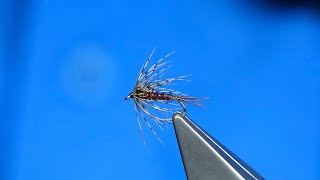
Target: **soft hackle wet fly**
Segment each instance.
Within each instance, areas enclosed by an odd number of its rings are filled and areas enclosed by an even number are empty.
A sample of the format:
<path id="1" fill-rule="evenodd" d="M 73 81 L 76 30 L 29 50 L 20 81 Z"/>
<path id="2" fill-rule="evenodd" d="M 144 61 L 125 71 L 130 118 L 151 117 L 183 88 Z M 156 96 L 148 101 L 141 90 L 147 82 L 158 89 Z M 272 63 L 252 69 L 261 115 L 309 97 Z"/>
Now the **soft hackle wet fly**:
<path id="1" fill-rule="evenodd" d="M 162 129 L 161 126 L 168 122 L 172 122 L 172 114 L 177 111 L 183 111 L 182 116 L 186 115 L 186 107 L 184 104 L 185 102 L 194 105 L 201 107 L 200 101 L 204 100 L 204 98 L 193 97 L 172 89 L 169 89 L 167 86 L 171 85 L 173 81 L 183 80 L 192 75 L 186 75 L 163 79 L 162 77 L 167 71 L 171 65 L 164 60 L 175 52 L 168 54 L 160 59 L 155 63 L 148 69 L 147 68 L 148 64 L 153 56 L 155 50 L 154 48 L 148 59 L 141 69 L 139 73 L 138 78 L 135 85 L 133 91 L 124 99 L 126 100 L 133 99 L 136 113 L 136 117 L 139 127 L 140 133 L 142 137 L 144 144 L 145 142 L 140 122 L 139 115 L 153 133 L 159 140 L 162 144 L 162 142 L 160 138 L 152 127 L 145 115 L 145 114 L 149 117 Z"/>

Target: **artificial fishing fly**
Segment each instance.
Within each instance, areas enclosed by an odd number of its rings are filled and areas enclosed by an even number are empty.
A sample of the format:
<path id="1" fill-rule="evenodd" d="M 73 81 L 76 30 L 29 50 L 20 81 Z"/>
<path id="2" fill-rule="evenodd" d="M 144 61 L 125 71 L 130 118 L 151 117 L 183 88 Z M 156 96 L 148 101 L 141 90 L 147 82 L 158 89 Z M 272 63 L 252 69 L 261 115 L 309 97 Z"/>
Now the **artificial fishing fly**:
<path id="1" fill-rule="evenodd" d="M 145 142 L 140 122 L 140 118 L 146 123 L 149 128 L 162 144 L 162 142 L 160 138 L 152 127 L 145 115 L 149 116 L 162 130 L 161 126 L 168 122 L 172 122 L 172 114 L 177 111 L 183 111 L 182 115 L 185 116 L 186 114 L 186 107 L 183 103 L 189 103 L 196 106 L 203 107 L 200 103 L 202 101 L 206 98 L 201 98 L 189 96 L 181 92 L 168 88 L 168 86 L 172 84 L 173 81 L 184 80 L 188 80 L 186 79 L 192 75 L 186 75 L 163 79 L 162 77 L 167 71 L 171 65 L 167 62 L 163 61 L 175 52 L 168 54 L 160 59 L 155 63 L 148 69 L 146 69 L 154 53 L 155 49 L 154 48 L 145 64 L 141 68 L 135 85 L 133 91 L 124 99 L 126 100 L 133 99 L 136 114 L 136 118 L 139 126 L 140 133 L 145 145 Z"/>

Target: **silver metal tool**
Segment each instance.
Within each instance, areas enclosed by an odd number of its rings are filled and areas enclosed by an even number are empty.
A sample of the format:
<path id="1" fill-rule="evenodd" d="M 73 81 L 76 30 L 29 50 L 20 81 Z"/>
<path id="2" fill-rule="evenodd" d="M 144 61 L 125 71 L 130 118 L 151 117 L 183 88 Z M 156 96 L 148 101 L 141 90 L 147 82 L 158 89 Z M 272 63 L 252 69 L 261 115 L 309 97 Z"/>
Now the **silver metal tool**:
<path id="1" fill-rule="evenodd" d="M 219 142 L 208 134 L 191 120 L 191 119 L 186 116 L 184 116 L 180 113 L 175 113 L 173 117 L 173 123 L 181 154 L 186 174 L 189 180 L 211 180 L 215 179 L 220 180 L 236 180 L 240 179 L 259 180 L 265 179 L 261 176 L 236 156 Z"/>

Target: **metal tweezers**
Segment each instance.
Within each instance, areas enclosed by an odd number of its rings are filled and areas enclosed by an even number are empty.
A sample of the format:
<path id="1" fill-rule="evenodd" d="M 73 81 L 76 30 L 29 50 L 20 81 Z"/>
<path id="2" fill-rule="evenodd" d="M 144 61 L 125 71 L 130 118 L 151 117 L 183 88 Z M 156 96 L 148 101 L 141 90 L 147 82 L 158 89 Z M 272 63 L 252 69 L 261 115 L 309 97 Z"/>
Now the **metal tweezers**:
<path id="1" fill-rule="evenodd" d="M 183 163 L 187 178 L 190 180 L 211 180 L 215 179 L 222 180 L 236 180 L 240 179 L 259 180 L 265 179 L 255 171 L 241 160 L 214 138 L 207 133 L 196 124 L 192 120 L 186 116 L 184 116 L 180 113 L 175 113 L 173 116 L 173 123 Z"/>

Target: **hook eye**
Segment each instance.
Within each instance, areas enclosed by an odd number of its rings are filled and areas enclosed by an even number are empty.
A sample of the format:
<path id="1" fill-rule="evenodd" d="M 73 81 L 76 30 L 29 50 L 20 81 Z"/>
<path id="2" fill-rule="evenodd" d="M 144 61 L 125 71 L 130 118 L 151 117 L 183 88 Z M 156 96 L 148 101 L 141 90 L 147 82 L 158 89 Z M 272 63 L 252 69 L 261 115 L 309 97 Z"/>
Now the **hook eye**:
<path id="1" fill-rule="evenodd" d="M 132 98 L 132 93 L 130 93 L 126 98 L 125 96 L 125 100 L 130 100 L 128 99 Z"/>

